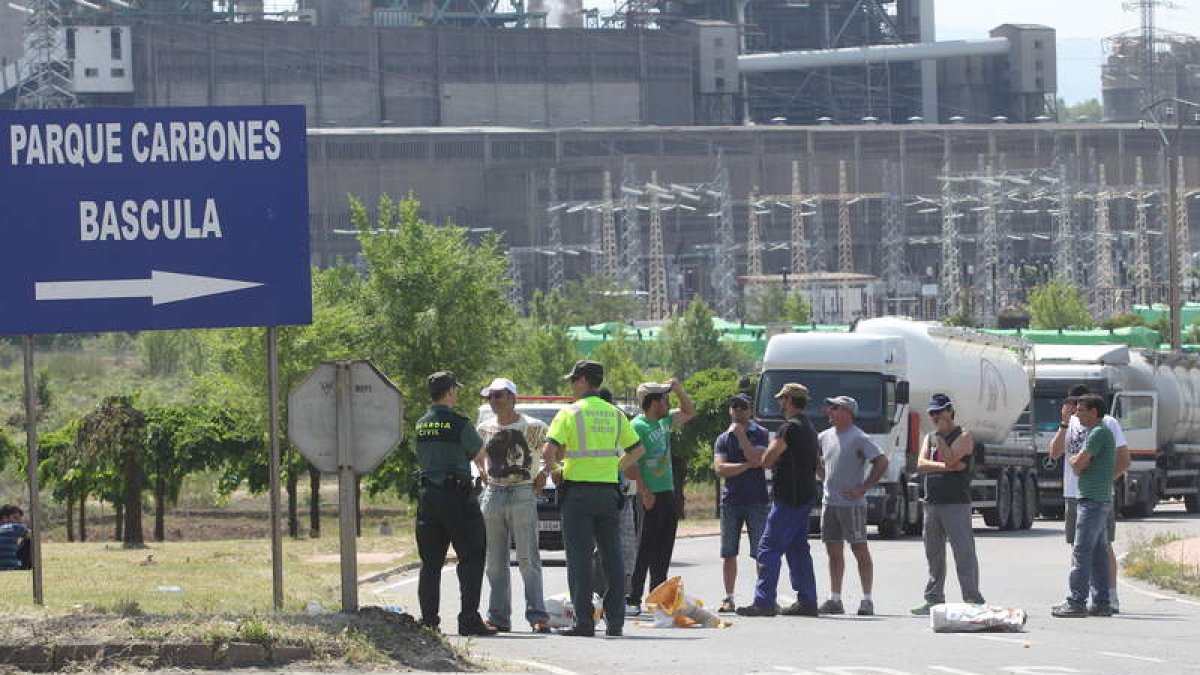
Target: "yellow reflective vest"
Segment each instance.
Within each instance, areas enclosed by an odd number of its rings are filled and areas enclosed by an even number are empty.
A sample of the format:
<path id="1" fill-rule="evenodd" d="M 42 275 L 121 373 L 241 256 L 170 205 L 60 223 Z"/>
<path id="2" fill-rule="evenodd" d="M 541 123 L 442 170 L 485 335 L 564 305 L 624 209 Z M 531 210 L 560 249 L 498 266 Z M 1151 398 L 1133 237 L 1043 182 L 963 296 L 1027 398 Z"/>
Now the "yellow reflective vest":
<path id="1" fill-rule="evenodd" d="M 625 450 L 638 444 L 639 437 L 622 411 L 594 395 L 588 395 L 558 412 L 550 425 L 547 438 L 554 441 L 564 449 L 565 458 L 563 475 L 565 480 L 598 483 L 618 483 L 618 461 Z"/>

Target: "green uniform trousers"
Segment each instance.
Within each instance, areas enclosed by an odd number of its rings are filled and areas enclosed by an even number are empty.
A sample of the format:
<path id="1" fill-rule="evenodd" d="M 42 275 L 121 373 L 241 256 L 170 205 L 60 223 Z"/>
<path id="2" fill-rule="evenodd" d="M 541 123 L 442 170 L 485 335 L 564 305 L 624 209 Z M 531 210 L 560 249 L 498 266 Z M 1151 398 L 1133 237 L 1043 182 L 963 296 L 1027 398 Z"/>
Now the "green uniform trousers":
<path id="1" fill-rule="evenodd" d="M 566 481 L 561 488 L 562 529 L 568 572 L 568 583 L 575 614 L 574 628 L 583 631 L 594 631 L 593 602 L 592 554 L 594 549 L 598 550 L 607 579 L 624 579 L 624 571 L 620 538 L 620 496 L 617 484 L 583 483 Z M 606 625 L 609 630 L 622 628 L 624 621 L 624 591 L 619 584 L 608 584 L 603 602 Z"/>

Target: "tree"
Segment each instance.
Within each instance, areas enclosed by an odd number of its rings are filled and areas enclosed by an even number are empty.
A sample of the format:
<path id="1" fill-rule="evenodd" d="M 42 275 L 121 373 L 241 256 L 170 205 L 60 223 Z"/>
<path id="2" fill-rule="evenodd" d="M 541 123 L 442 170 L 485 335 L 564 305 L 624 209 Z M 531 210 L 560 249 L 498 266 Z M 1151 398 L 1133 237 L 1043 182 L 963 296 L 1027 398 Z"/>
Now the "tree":
<path id="1" fill-rule="evenodd" d="M 198 331 L 182 330 L 167 330 L 165 331 L 144 331 L 138 334 L 135 342 L 137 351 L 141 359 L 143 368 L 148 375 L 157 377 L 174 375 L 182 369 L 186 368 L 192 372 L 199 372 L 203 366 L 204 345 L 203 339 Z"/>
<path id="2" fill-rule="evenodd" d="M 77 444 L 86 457 L 102 462 L 109 462 L 118 468 L 122 487 L 123 535 L 122 543 L 127 548 L 140 548 L 144 546 L 141 493 L 143 482 L 143 454 L 145 446 L 145 418 L 142 412 L 133 407 L 131 397 L 125 396 L 113 396 L 105 399 L 97 408 L 82 419 L 78 428 Z"/>
<path id="3" fill-rule="evenodd" d="M 745 357 L 731 345 L 721 341 L 720 333 L 713 326 L 713 313 L 707 304 L 700 296 L 696 296 L 688 306 L 682 316 L 670 320 L 663 328 L 659 336 L 659 342 L 664 366 L 676 377 L 685 380 L 694 373 L 704 369 L 724 367 L 736 370 Z"/>
<path id="4" fill-rule="evenodd" d="M 646 375 L 638 361 L 634 344 L 628 339 L 622 331 L 617 331 L 607 340 L 595 348 L 588 357 L 603 364 L 605 369 L 604 384 L 614 395 L 618 399 L 628 400 L 641 382 L 646 381 Z"/>
<path id="5" fill-rule="evenodd" d="M 1103 121 L 1103 107 L 1099 99 L 1093 98 L 1078 102 L 1068 106 L 1063 98 L 1057 98 L 1058 122 L 1074 122 L 1078 121 L 1099 122 Z"/>
<path id="6" fill-rule="evenodd" d="M 530 304 L 529 318 L 518 322 L 516 332 L 497 375 L 510 377 L 518 386 L 521 394 L 556 395 L 568 393 L 563 376 L 577 356 L 577 348 L 565 329 L 568 325 L 564 301 L 561 293 L 556 289 L 547 295 L 539 290 L 535 291 Z"/>
<path id="7" fill-rule="evenodd" d="M 1086 302 L 1077 288 L 1056 280 L 1051 280 L 1031 290 L 1028 304 L 1032 328 L 1039 329 L 1091 328 L 1093 324 L 1092 318 Z"/>
<path id="8" fill-rule="evenodd" d="M 604 276 L 589 276 L 581 279 L 567 281 L 563 299 L 568 325 L 588 325 L 612 322 L 624 322 L 637 318 L 641 312 L 641 307 L 634 290 L 631 286 L 614 281 Z"/>
<path id="9" fill-rule="evenodd" d="M 351 221 L 357 229 L 368 274 L 358 306 L 367 330 L 363 338 L 366 351 L 406 394 L 406 426 L 410 430 L 428 403 L 426 377 L 437 370 L 453 370 L 460 381 L 471 388 L 488 379 L 512 342 L 517 314 L 507 299 L 507 261 L 498 248 L 498 238 L 489 235 L 477 243 L 470 242 L 465 229 L 449 224 L 436 226 L 419 217 L 419 202 L 411 197 L 396 202 L 386 195 L 379 198 L 374 223 L 361 202 L 351 199 Z M 415 458 L 406 442 L 367 482 L 370 491 L 398 488 L 409 491 L 414 487 Z M 474 402 L 467 395 L 463 403 Z"/>
<path id="10" fill-rule="evenodd" d="M 1100 322 L 1100 327 L 1109 330 L 1120 328 L 1139 326 L 1145 326 L 1146 322 L 1144 317 L 1138 314 L 1132 313 L 1127 313 L 1108 317 Z"/>
<path id="11" fill-rule="evenodd" d="M 811 306 L 799 293 L 787 293 L 782 286 L 772 284 L 764 286 L 754 286 L 747 290 L 745 301 L 745 320 L 750 323 L 758 324 L 781 323 L 800 324 L 809 323 L 811 315 Z"/>
<path id="12" fill-rule="evenodd" d="M 713 368 L 697 372 L 686 381 L 686 387 L 696 407 L 696 416 L 683 426 L 672 446 L 673 464 L 681 491 L 683 479 L 694 482 L 716 483 L 717 478 L 713 470 L 713 445 L 717 437 L 729 427 L 730 421 L 726 404 L 730 396 L 738 392 L 739 376 L 736 371 L 726 368 Z"/>

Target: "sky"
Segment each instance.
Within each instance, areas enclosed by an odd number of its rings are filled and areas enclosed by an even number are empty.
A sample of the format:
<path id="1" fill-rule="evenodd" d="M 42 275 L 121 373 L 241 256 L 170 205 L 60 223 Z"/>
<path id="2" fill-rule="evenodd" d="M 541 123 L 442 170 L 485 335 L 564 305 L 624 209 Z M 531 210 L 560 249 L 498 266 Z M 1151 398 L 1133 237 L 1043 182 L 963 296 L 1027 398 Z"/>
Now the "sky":
<path id="1" fill-rule="evenodd" d="M 937 0 L 935 11 L 938 40 L 986 37 L 987 31 L 1001 23 L 1034 23 L 1047 25 L 1056 29 L 1058 53 L 1058 94 L 1070 104 L 1100 96 L 1100 68 L 1104 59 L 1102 44 L 1104 38 L 1139 26 L 1139 14 L 1135 11 L 1125 11 L 1120 0 Z M 1156 13 L 1158 27 L 1184 33 L 1200 34 L 1200 0 L 1174 0 L 1175 9 L 1159 8 Z"/>

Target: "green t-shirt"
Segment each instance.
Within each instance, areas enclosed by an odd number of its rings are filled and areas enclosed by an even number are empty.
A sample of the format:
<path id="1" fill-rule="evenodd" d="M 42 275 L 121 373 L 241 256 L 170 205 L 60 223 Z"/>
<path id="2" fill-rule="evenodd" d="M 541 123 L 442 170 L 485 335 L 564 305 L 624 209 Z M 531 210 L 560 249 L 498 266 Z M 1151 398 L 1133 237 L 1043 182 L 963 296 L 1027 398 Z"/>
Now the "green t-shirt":
<path id="1" fill-rule="evenodd" d="M 1113 498 L 1113 485 L 1115 470 L 1115 440 L 1111 431 L 1103 424 L 1099 424 L 1088 433 L 1083 450 L 1092 456 L 1090 464 L 1079 476 L 1079 494 L 1081 498 L 1104 502 L 1111 502 Z"/>
<path id="2" fill-rule="evenodd" d="M 421 477 L 439 485 L 447 475 L 453 474 L 464 480 L 471 479 L 470 464 L 484 443 L 468 419 L 445 405 L 436 404 L 417 422 L 415 447 Z"/>
<path id="3" fill-rule="evenodd" d="M 670 441 L 672 422 L 672 414 L 652 422 L 643 414 L 634 418 L 631 423 L 638 435 L 645 452 L 639 463 L 643 482 L 651 492 L 659 492 L 674 491 L 674 486 L 670 448 Z"/>

